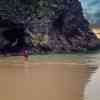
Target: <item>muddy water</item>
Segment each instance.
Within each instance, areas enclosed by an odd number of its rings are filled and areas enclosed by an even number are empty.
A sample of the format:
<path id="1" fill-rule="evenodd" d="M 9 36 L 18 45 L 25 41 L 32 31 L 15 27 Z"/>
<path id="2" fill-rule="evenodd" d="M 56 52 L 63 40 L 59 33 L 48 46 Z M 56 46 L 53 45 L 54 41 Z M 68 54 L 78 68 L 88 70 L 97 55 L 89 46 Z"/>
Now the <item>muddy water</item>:
<path id="1" fill-rule="evenodd" d="M 99 85 L 100 82 L 99 73 L 97 67 L 99 66 L 99 61 L 95 60 L 100 56 L 97 54 L 91 55 L 87 54 L 89 55 L 78 54 L 80 55 L 56 55 L 36 56 L 31 56 L 28 61 L 26 61 L 22 58 L 24 57 L 0 57 L 0 100 L 100 100 L 100 97 L 96 97 L 98 96 L 100 92 L 97 93 L 97 88 L 100 88 Z M 98 84 L 96 88 L 94 82 L 94 81 Z M 92 98 L 97 98 L 95 99 L 90 99 Z"/>

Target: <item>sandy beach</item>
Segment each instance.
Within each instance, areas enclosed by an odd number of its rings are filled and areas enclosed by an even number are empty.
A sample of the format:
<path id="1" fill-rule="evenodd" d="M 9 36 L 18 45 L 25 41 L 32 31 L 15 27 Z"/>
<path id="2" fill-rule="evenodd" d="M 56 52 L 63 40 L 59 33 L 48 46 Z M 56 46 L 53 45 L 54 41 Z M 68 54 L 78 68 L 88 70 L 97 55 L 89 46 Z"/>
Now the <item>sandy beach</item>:
<path id="1" fill-rule="evenodd" d="M 83 63 L 81 63 L 79 59 L 72 59 L 74 60 L 69 59 L 61 60 L 49 60 L 35 61 L 30 59 L 29 61 L 25 61 L 20 57 L 14 57 L 12 58 L 0 58 L 0 100 L 83 100 L 84 96 L 84 91 L 85 85 L 86 85 L 91 74 L 91 68 L 89 68 L 89 66 Z"/>

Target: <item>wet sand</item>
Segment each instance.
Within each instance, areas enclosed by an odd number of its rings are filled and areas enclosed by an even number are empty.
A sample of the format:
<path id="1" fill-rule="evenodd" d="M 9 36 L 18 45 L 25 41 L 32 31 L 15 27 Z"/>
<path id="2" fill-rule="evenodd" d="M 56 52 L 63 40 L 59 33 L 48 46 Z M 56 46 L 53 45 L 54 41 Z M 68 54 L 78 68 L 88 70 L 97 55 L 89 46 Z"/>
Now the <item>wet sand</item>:
<path id="1" fill-rule="evenodd" d="M 45 61 L 45 60 L 40 61 L 28 60 L 30 61 L 25 61 L 20 57 L 11 58 L 7 58 L 1 57 L 0 60 L 0 100 L 83 100 L 84 96 L 84 90 L 89 78 L 90 78 L 91 72 L 92 69 L 87 65 L 83 63 L 81 63 L 79 59 L 69 60 L 65 60 L 67 59 L 61 61 L 57 60 L 56 61 L 50 60 Z"/>

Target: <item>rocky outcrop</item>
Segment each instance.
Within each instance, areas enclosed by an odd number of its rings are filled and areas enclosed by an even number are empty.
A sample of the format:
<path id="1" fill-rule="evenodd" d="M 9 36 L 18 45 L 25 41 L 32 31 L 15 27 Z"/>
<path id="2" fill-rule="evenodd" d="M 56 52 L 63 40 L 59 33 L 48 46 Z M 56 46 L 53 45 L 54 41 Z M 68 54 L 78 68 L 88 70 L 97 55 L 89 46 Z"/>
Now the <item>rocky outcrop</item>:
<path id="1" fill-rule="evenodd" d="M 4 10 L 2 17 L 4 19 L 1 19 L 0 26 L 4 28 L 6 26 L 7 29 L 2 32 L 3 35 L 6 40 L 5 32 L 10 38 L 11 35 L 14 40 L 19 39 L 19 41 L 22 39 L 23 41 L 21 45 L 26 44 L 31 46 L 33 53 L 38 53 L 45 52 L 43 53 L 49 52 L 53 52 L 57 53 L 64 52 L 77 52 L 90 50 L 95 49 L 99 47 L 99 41 L 94 33 L 91 30 L 88 21 L 84 18 L 82 8 L 80 2 L 77 0 L 43 0 L 45 1 L 39 0 L 40 1 L 37 0 L 37 6 L 34 6 L 33 4 L 33 8 L 37 7 L 36 8 L 35 12 L 32 12 L 29 8 L 29 14 L 25 13 L 23 14 L 25 15 L 20 15 L 20 13 L 16 14 L 12 16 L 12 14 L 7 14 Z M 46 43 L 40 43 L 43 41 L 38 40 L 38 42 L 36 43 L 32 42 L 33 36 L 38 36 L 39 33 L 41 37 L 48 36 L 47 41 Z M 5 21 L 5 19 L 13 22 L 10 27 L 9 23 L 8 25 L 9 21 L 5 25 L 3 21 Z M 29 7 L 30 9 L 31 4 L 28 4 L 27 8 Z M 13 43 L 16 41 L 11 41 L 8 39 L 7 41 L 9 41 Z M 16 26 L 13 28 L 14 24 Z M 20 28 L 23 26 L 24 26 L 24 28 Z M 22 38 L 21 38 L 18 37 L 22 36 Z M 8 15 L 10 16 L 5 16 Z M 15 33 L 14 31 L 15 28 Z M 21 26 L 20 24 L 21 22 Z M 23 38 L 24 36 L 24 40 Z"/>

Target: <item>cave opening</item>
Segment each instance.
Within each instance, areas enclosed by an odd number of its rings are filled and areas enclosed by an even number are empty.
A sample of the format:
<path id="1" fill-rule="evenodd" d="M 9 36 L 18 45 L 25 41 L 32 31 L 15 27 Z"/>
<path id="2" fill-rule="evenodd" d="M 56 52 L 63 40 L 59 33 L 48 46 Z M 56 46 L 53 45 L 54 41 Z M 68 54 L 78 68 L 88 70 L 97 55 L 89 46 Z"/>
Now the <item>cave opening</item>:
<path id="1" fill-rule="evenodd" d="M 16 52 L 20 52 L 21 50 L 22 49 L 26 47 L 27 47 L 27 43 L 25 42 L 25 38 L 27 35 L 27 33 L 25 31 L 25 25 L 22 23 L 16 23 L 9 19 L 4 19 L 0 18 L 0 29 L 3 29 L 2 34 L 2 36 L 7 42 L 3 47 L 1 51 L 4 52 L 10 52 L 11 53 Z"/>

